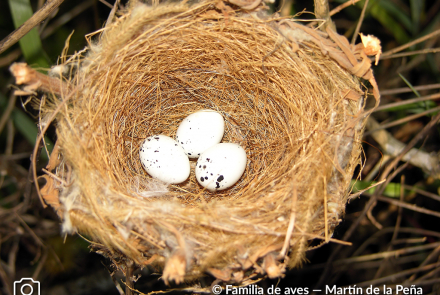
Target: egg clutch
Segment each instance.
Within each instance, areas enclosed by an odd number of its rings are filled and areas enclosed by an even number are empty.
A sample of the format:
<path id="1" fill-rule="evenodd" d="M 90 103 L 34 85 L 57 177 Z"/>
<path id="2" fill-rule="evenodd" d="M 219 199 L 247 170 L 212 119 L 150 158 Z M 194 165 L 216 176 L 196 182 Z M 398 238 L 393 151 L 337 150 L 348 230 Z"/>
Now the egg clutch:
<path id="1" fill-rule="evenodd" d="M 241 177 L 245 171 L 247 159 L 245 150 L 240 145 L 233 143 L 220 143 L 224 135 L 225 123 L 221 114 L 212 110 L 200 110 L 186 117 L 179 126 L 176 133 L 176 139 L 163 135 L 154 135 L 145 139 L 140 148 L 140 160 L 147 173 L 154 178 L 170 184 L 178 184 L 187 180 L 190 174 L 190 159 L 198 159 L 196 164 L 195 173 L 198 183 L 205 188 L 212 192 L 227 189 L 234 185 Z"/>

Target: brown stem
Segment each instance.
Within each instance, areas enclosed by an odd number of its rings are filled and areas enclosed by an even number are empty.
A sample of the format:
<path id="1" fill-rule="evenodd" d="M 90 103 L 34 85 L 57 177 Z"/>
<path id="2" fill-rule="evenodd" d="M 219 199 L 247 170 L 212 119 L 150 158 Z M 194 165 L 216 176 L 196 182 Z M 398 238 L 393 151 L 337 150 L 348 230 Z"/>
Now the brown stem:
<path id="1" fill-rule="evenodd" d="M 335 30 L 334 26 L 331 20 L 330 15 L 328 0 L 314 0 L 315 8 L 315 14 L 318 19 L 322 19 L 326 21 L 325 22 L 321 28 L 324 32 L 328 25 L 329 26 L 334 30 Z"/>
<path id="2" fill-rule="evenodd" d="M 431 113 L 436 112 L 440 110 L 440 107 L 437 107 L 430 109 L 423 112 L 419 113 L 400 119 L 387 123 L 380 125 L 378 125 L 376 129 L 373 129 L 368 132 L 363 135 L 365 136 L 370 135 L 375 132 L 379 130 L 385 129 L 405 123 L 416 119 L 424 116 Z"/>
<path id="3" fill-rule="evenodd" d="M 26 84 L 24 90 L 30 93 L 38 89 L 47 93 L 53 93 L 57 95 L 62 95 L 65 91 L 69 89 L 68 85 L 60 79 L 51 77 L 41 73 L 30 67 L 25 63 L 15 63 L 11 65 L 10 70 L 14 76 L 16 80 L 16 84 L 19 85 Z"/>
<path id="4" fill-rule="evenodd" d="M 370 117 L 367 122 L 367 129 L 374 130 L 369 132 L 374 139 L 382 148 L 385 154 L 390 155 L 393 157 L 399 156 L 402 151 L 406 148 L 406 145 L 396 139 L 388 132 L 384 130 L 379 130 L 380 126 L 377 121 Z M 402 159 L 402 160 L 420 168 L 425 172 L 436 178 L 438 178 L 440 174 L 439 168 L 440 166 L 439 158 L 434 154 L 430 154 L 415 148 L 411 148 Z"/>
<path id="5" fill-rule="evenodd" d="M 383 53 L 382 56 L 382 57 L 386 57 L 401 51 L 414 45 L 422 42 L 426 40 L 434 37 L 440 34 L 440 29 L 437 30 L 413 41 Z"/>
<path id="6" fill-rule="evenodd" d="M 132 289 L 133 291 L 133 287 L 134 289 L 133 278 L 134 264 L 131 260 L 126 263 L 126 274 L 125 272 L 126 282 L 125 295 L 133 295 Z"/>
<path id="7" fill-rule="evenodd" d="M 411 99 L 405 99 L 405 100 L 387 104 L 382 105 L 374 109 L 374 112 L 376 112 L 396 107 L 425 101 L 432 100 L 440 99 L 440 93 L 436 93 L 436 94 L 429 95 Z M 384 92 L 388 92 L 385 94 L 394 94 L 403 93 L 406 91 L 403 90 L 409 89 L 408 93 L 412 91 L 409 87 L 407 88 L 403 88 L 387 91 L 381 91 L 381 95 L 385 95 Z M 423 86 L 419 87 L 414 87 L 415 90 L 423 90 Z M 433 84 L 433 86 L 437 86 L 437 88 L 440 87 L 440 84 Z M 427 86 L 426 89 L 430 89 Z M 401 89 L 401 92 L 397 91 Z"/>
<path id="8" fill-rule="evenodd" d="M 11 95 L 6 108 L 0 119 L 0 133 L 2 132 L 4 127 L 8 121 L 13 110 L 15 106 L 16 98 L 16 96 L 15 95 Z"/>
<path id="9" fill-rule="evenodd" d="M 369 0 L 366 0 L 363 7 L 359 20 L 352 38 L 351 44 L 354 45 L 357 38 L 359 34 L 361 25 L 362 25 L 365 15 L 366 9 L 368 5 Z"/>
<path id="10" fill-rule="evenodd" d="M 416 143 L 422 139 L 428 132 L 431 128 L 437 124 L 440 119 L 440 114 L 439 112 L 422 130 L 422 131 L 417 134 L 406 146 L 400 153 L 385 169 L 382 174 L 380 179 L 385 179 L 388 175 L 394 168 L 401 159 L 414 147 Z"/>
<path id="11" fill-rule="evenodd" d="M 351 5 L 353 5 L 361 0 L 351 0 L 353 1 L 348 1 L 342 4 L 330 11 L 330 16 L 332 16 L 336 14 L 345 8 Z"/>

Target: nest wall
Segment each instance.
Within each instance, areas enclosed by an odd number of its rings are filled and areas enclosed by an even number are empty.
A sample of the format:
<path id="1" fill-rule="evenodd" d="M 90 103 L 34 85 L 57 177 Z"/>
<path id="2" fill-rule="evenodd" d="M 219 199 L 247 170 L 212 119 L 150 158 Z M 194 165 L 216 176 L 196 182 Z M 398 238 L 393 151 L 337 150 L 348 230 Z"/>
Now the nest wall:
<path id="1" fill-rule="evenodd" d="M 131 260 L 140 265 L 151 265 L 163 272 L 163 279 L 179 282 L 209 273 L 223 281 L 242 284 L 258 275 L 281 276 L 286 267 L 300 266 L 312 239 L 329 242 L 333 231 L 343 215 L 353 171 L 360 162 L 361 138 L 366 114 L 363 109 L 365 95 L 358 78 L 321 46 L 339 47 L 326 35 L 281 18 L 265 16 L 261 11 L 250 12 L 228 3 L 206 1 L 194 4 L 176 3 L 154 7 L 132 2 L 123 15 L 99 33 L 98 40 L 89 46 L 86 54 L 78 53 L 62 65 L 66 68 L 76 68 L 75 75 L 70 75 L 65 95 L 42 108 L 42 115 L 56 111 L 57 147 L 51 158 L 56 161 L 55 177 L 46 177 L 48 183 L 41 192 L 45 200 L 57 210 L 66 233 L 78 232 L 89 237 L 95 250 L 111 258 L 116 264 Z M 162 134 L 174 137 L 179 123 L 188 115 L 200 109 L 214 109 L 225 118 L 225 135 L 222 142 L 236 142 L 245 149 L 248 159 L 246 170 L 239 182 L 229 189 L 213 193 L 203 189 L 197 182 L 193 171 L 186 182 L 176 185 L 168 185 L 150 177 L 139 162 L 139 148 L 145 137 Z"/>

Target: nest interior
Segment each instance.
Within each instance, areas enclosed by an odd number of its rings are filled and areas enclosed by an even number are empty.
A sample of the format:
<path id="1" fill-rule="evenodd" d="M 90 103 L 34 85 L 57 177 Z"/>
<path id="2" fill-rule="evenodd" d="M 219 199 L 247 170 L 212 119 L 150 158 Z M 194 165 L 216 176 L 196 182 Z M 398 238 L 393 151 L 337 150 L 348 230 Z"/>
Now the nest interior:
<path id="1" fill-rule="evenodd" d="M 163 279 L 179 282 L 209 273 L 221 281 L 243 284 L 257 274 L 280 277 L 286 268 L 300 265 L 312 239 L 328 242 L 344 211 L 353 170 L 360 162 L 360 140 L 366 115 L 363 109 L 365 95 L 359 80 L 366 72 L 354 74 L 333 53 L 346 55 L 328 35 L 275 16 L 270 17 L 257 10 L 251 13 L 229 3 L 209 1 L 195 4 L 177 3 L 152 7 L 132 1 L 123 15 L 101 31 L 97 42 L 90 44 L 86 53 L 77 53 L 62 65 L 66 69 L 78 69 L 66 80 L 65 95 L 42 107 L 42 118 L 56 111 L 57 147 L 51 158 L 56 177 L 46 176 L 47 184 L 41 191 L 44 200 L 55 208 L 63 222 L 63 230 L 67 233 L 79 232 L 91 238 L 95 249 L 117 261 L 133 260 L 138 265 L 153 265 L 163 272 Z M 160 134 L 174 137 L 179 123 L 188 115 L 200 109 L 211 109 L 220 112 L 225 120 L 225 135 L 222 142 L 238 142 L 246 151 L 248 160 L 246 170 L 239 182 L 229 189 L 213 193 L 203 189 L 197 182 L 193 171 L 186 183 L 169 185 L 151 178 L 139 162 L 139 148 L 145 137 Z"/>

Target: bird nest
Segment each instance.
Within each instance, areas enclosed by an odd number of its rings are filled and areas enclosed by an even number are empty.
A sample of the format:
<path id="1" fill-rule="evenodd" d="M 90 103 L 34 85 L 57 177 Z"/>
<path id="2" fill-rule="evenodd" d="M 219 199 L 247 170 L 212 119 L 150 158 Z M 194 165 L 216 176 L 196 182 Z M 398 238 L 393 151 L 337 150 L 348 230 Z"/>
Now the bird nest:
<path id="1" fill-rule="evenodd" d="M 132 1 L 120 17 L 95 34 L 97 41 L 51 70 L 59 78 L 58 95 L 39 104 L 44 130 L 53 118 L 56 122 L 57 142 L 44 176 L 46 184 L 40 191 L 43 200 L 58 212 L 64 233 L 79 233 L 91 238 L 93 249 L 122 265 L 130 261 L 139 266 L 150 265 L 163 274 L 164 282 L 194 280 L 208 273 L 225 283 L 245 284 L 258 277 L 280 278 L 286 269 L 301 265 L 313 239 L 317 245 L 334 240 L 330 237 L 343 216 L 355 167 L 360 164 L 361 140 L 365 120 L 369 113 L 363 110 L 367 93 L 359 78 L 369 79 L 377 102 L 378 93 L 364 44 L 353 46 L 329 27 L 324 31 L 302 25 L 292 20 L 264 14 L 264 3 L 208 1 L 197 3 L 178 3 L 150 6 Z M 179 124 L 186 116 L 200 109 L 211 109 L 220 113 L 226 121 L 223 142 L 235 142 L 245 149 L 247 156 L 246 170 L 240 180 L 229 189 L 212 193 L 199 185 L 193 172 L 183 184 L 166 184 L 150 177 L 139 161 L 139 148 L 146 137 L 159 134 L 174 137 Z"/>

